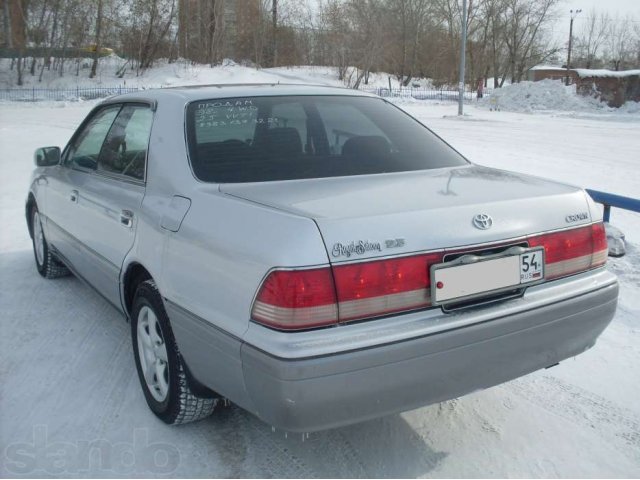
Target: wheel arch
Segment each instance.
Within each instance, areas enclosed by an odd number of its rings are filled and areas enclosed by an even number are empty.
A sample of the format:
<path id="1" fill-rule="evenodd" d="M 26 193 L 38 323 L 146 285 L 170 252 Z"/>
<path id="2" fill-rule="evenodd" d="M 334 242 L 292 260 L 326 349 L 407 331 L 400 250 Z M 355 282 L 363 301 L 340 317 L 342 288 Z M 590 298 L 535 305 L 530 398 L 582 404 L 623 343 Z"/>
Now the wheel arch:
<path id="1" fill-rule="evenodd" d="M 134 261 L 127 266 L 123 276 L 122 277 L 122 301 L 127 320 L 130 320 L 133 306 L 133 302 L 137 287 L 144 281 L 154 279 L 150 272 L 139 262 Z"/>
<path id="2" fill-rule="evenodd" d="M 122 294 L 123 304 L 127 321 L 131 321 L 134 298 L 138 285 L 148 280 L 156 281 L 147 268 L 141 263 L 133 260 L 126 268 L 122 282 Z M 185 372 L 188 384 L 195 395 L 205 398 L 216 398 L 220 395 L 207 387 L 194 377 L 185 359 L 183 358 Z M 171 326 L 171 320 L 169 317 L 169 323 Z"/>
<path id="3" fill-rule="evenodd" d="M 25 215 L 29 233 L 30 237 L 33 238 L 33 227 L 31 219 L 32 212 L 33 208 L 37 205 L 34 194 L 31 191 L 28 196 L 27 201 L 25 207 Z"/>

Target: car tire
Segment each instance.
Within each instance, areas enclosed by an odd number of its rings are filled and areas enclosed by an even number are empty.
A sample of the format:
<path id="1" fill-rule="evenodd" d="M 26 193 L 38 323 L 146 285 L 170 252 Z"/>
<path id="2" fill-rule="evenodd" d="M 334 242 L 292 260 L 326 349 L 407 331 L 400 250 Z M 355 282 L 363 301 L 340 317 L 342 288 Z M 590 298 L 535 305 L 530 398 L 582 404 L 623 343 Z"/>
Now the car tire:
<path id="1" fill-rule="evenodd" d="M 146 280 L 139 285 L 134 296 L 131 320 L 132 341 L 137 372 L 149 408 L 163 421 L 168 424 L 181 424 L 199 420 L 212 414 L 218 404 L 219 398 L 205 398 L 194 394 L 188 383 L 185 366 L 177 346 L 161 296 L 153 280 Z"/>
<path id="2" fill-rule="evenodd" d="M 31 210 L 31 221 L 32 243 L 36 266 L 39 274 L 44 278 L 51 279 L 69 275 L 70 273 L 66 266 L 59 260 L 55 256 L 52 252 L 45 237 L 39 212 L 35 204 Z"/>

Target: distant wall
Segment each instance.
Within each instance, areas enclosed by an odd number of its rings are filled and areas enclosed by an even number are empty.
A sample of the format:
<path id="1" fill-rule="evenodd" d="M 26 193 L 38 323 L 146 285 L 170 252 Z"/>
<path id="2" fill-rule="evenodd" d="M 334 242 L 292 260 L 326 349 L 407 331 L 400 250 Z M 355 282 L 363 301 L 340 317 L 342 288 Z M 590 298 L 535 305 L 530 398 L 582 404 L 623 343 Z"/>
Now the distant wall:
<path id="1" fill-rule="evenodd" d="M 627 100 L 638 102 L 640 101 L 640 74 L 616 77 L 602 76 L 580 76 L 577 81 L 577 90 L 579 94 L 587 96 L 594 94 L 611 107 L 621 107 Z"/>
<path id="2" fill-rule="evenodd" d="M 570 84 L 576 84 L 577 92 L 584 96 L 594 96 L 605 102 L 612 107 L 619 107 L 627 101 L 640 101 L 640 70 L 614 71 L 608 70 L 570 69 L 568 73 Z M 560 67 L 541 65 L 528 70 L 528 80 L 533 81 L 538 81 L 546 79 L 560 80 L 564 81 L 567 76 L 567 70 Z"/>
<path id="3" fill-rule="evenodd" d="M 528 75 L 529 81 L 538 81 L 546 79 L 560 80 L 564 81 L 567 76 L 567 70 L 560 68 L 540 68 L 529 70 Z M 575 84 L 578 77 L 574 70 L 569 70 L 569 76 L 570 84 Z"/>

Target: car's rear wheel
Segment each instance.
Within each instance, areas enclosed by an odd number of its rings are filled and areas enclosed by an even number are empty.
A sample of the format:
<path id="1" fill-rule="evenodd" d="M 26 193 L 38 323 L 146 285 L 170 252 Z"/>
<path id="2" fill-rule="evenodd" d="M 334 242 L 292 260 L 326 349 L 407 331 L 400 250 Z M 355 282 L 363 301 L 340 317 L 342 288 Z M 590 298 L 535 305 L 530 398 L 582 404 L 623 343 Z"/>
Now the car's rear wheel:
<path id="1" fill-rule="evenodd" d="M 54 255 L 51 250 L 45 237 L 39 212 L 35 204 L 31 210 L 32 242 L 37 270 L 42 277 L 50 279 L 68 275 L 70 272 Z"/>
<path id="2" fill-rule="evenodd" d="M 218 402 L 219 398 L 205 398 L 195 395 L 189 386 L 183 361 L 177 346 L 161 297 L 153 280 L 146 280 L 139 285 L 135 293 L 131 318 L 132 339 L 135 360 L 139 378 L 146 400 L 150 408 L 160 419 L 169 424 L 178 424 L 192 422 L 208 416 L 213 412 Z"/>

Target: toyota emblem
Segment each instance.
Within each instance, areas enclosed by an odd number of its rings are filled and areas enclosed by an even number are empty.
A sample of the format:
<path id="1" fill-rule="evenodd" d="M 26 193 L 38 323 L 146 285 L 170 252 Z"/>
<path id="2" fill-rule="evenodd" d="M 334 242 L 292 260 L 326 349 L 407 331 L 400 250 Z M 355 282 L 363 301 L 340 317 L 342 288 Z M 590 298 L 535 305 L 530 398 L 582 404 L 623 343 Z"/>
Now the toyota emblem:
<path id="1" fill-rule="evenodd" d="M 491 216 L 486 214 L 476 214 L 473 219 L 473 225 L 477 228 L 482 230 L 486 230 L 492 227 L 493 221 Z"/>

